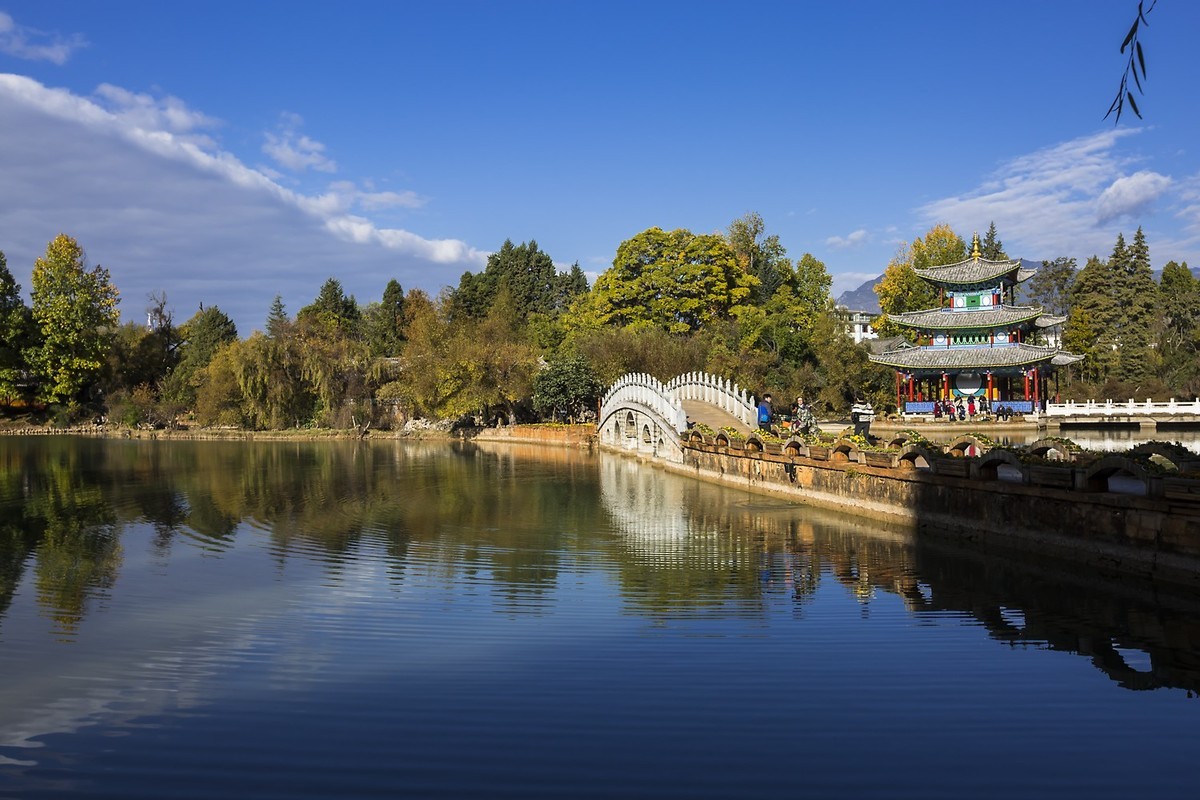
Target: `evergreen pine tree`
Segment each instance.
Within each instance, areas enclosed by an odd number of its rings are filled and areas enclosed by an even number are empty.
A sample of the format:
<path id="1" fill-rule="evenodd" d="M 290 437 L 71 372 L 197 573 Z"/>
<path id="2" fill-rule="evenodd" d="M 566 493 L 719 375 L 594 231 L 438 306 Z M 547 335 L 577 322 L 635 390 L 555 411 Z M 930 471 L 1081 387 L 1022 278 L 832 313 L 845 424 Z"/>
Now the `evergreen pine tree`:
<path id="1" fill-rule="evenodd" d="M 24 374 L 27 368 L 22 351 L 31 345 L 30 339 L 33 329 L 31 312 L 20 296 L 20 288 L 7 266 L 5 255 L 0 250 L 0 402 L 11 401 L 19 396 Z"/>
<path id="2" fill-rule="evenodd" d="M 1122 259 L 1113 266 L 1115 303 L 1122 313 L 1115 321 L 1118 327 L 1120 340 L 1117 378 L 1139 386 L 1153 373 L 1158 354 L 1152 346 L 1159 312 L 1158 287 L 1153 278 L 1148 247 L 1143 230 L 1139 226 L 1132 242 L 1124 251 Z"/>
<path id="3" fill-rule="evenodd" d="M 287 314 L 280 295 L 277 294 L 274 299 L 266 321 L 266 333 L 269 338 L 277 339 L 284 335 L 289 329 L 291 322 Z"/>
<path id="4" fill-rule="evenodd" d="M 995 261 L 1003 260 L 1007 258 L 1004 252 L 1002 243 L 998 238 L 996 228 L 994 222 L 991 222 L 983 240 L 981 244 L 981 255 L 983 259 Z"/>

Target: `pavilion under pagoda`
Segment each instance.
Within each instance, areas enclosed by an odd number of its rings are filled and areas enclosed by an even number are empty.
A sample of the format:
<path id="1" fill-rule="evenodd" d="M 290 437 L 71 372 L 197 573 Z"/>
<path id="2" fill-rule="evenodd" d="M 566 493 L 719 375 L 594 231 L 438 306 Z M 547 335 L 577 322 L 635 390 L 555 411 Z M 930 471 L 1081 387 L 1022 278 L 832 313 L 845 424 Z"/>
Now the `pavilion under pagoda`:
<path id="1" fill-rule="evenodd" d="M 1058 367 L 1080 361 L 1083 357 L 1061 350 L 1056 332 L 1066 318 L 1045 314 L 1040 306 L 1015 305 L 1015 288 L 1037 272 L 1023 267 L 1019 259 L 994 261 L 982 258 L 976 236 L 970 257 L 962 262 L 914 270 L 917 275 L 940 290 L 941 307 L 887 316 L 889 320 L 912 331 L 912 342 L 903 341 L 885 352 L 871 355 L 871 361 L 892 367 L 896 372 L 897 407 L 903 414 L 930 414 L 936 400 L 986 396 L 994 407 L 1001 405 L 1016 413 L 1031 413 L 1042 410 L 1049 394 L 1048 379 Z"/>

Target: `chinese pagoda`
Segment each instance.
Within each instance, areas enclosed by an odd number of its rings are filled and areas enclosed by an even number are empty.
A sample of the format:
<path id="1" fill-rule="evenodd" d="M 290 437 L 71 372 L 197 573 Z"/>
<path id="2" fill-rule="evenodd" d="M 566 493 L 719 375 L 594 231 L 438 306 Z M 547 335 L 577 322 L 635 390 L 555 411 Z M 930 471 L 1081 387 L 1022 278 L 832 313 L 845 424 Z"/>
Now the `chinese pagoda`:
<path id="1" fill-rule="evenodd" d="M 1031 413 L 1041 410 L 1048 394 L 1046 379 L 1057 367 L 1081 361 L 1082 357 L 1060 350 L 1057 336 L 1037 335 L 1061 325 L 1066 318 L 1044 314 L 1041 307 L 1014 305 L 1015 287 L 1037 272 L 1022 267 L 1019 259 L 994 261 L 981 258 L 977 235 L 970 258 L 957 263 L 913 270 L 919 277 L 938 288 L 942 307 L 887 316 L 889 320 L 914 332 L 915 345 L 904 341 L 886 352 L 870 355 L 871 360 L 896 369 L 897 406 L 903 414 L 931 414 L 934 401 L 970 397 L 987 397 L 995 409 L 1002 405 L 1014 413 Z"/>

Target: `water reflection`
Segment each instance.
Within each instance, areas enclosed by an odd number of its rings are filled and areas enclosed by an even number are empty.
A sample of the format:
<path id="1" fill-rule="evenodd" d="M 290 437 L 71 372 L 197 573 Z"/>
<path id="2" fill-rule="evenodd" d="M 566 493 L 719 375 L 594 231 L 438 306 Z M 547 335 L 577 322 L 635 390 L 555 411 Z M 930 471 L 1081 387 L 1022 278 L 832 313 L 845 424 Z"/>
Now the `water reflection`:
<path id="1" fill-rule="evenodd" d="M 1048 435 L 1059 436 L 1070 439 L 1086 450 L 1101 452 L 1122 452 L 1151 441 L 1177 442 L 1194 453 L 1200 453 L 1200 431 L 1193 427 L 1165 428 L 1155 432 L 1141 432 L 1136 427 L 1104 426 L 1069 426 L 1049 433 L 1020 426 L 1010 428 L 1000 425 L 985 429 L 989 438 L 1003 445 L 1028 445 Z M 937 441 L 948 441 L 955 436 L 947 432 L 940 432 L 936 425 L 926 431 L 926 435 Z"/>
<path id="2" fill-rule="evenodd" d="M 912 615 L 938 617 L 948 612 L 971 616 L 997 642 L 1080 654 L 1121 687 L 1134 690 L 1173 687 L 1200 694 L 1200 604 L 1195 597 L 1126 578 L 1118 579 L 1046 564 L 917 541 L 914 537 L 878 527 L 866 534 L 862 526 L 832 514 L 768 500 L 733 500 L 730 492 L 694 482 L 665 480 L 661 473 L 618 458 L 602 459 L 600 480 L 604 504 L 623 535 L 625 556 L 622 562 L 623 591 L 632 608 L 649 614 L 694 613 L 708 605 L 743 613 L 753 609 L 771 592 L 788 592 L 800 606 L 814 594 L 823 579 L 836 581 L 866 609 L 880 591 L 899 597 Z"/>
<path id="3" fill-rule="evenodd" d="M 823 586 L 837 585 L 867 613 L 880 595 L 896 596 L 916 619 L 952 613 L 975 620 L 997 643 L 1077 653 L 1123 688 L 1200 688 L 1200 602 L 1148 585 L 1103 582 L 1093 576 L 920 543 L 895 531 L 672 475 L 621 458 L 555 450 L 470 444 L 425 446 L 399 442 L 361 443 L 130 442 L 9 438 L 0 445 L 0 635 L 19 587 L 30 582 L 34 601 L 57 638 L 76 638 L 120 585 L 128 531 L 147 527 L 154 557 L 167 566 L 192 553 L 214 560 L 208 580 L 218 580 L 230 552 L 253 542 L 274 565 L 276 580 L 315 569 L 321 585 L 350 593 L 379 570 L 398 597 L 409 583 L 452 587 L 465 598 L 486 597 L 486 613 L 545 616 L 564 600 L 564 587 L 588 572 L 611 576 L 625 612 L 657 621 L 687 618 L 759 619 L 782 597 L 801 615 Z M 231 618 L 246 617 L 237 602 L 267 605 L 249 594 L 229 597 Z"/>

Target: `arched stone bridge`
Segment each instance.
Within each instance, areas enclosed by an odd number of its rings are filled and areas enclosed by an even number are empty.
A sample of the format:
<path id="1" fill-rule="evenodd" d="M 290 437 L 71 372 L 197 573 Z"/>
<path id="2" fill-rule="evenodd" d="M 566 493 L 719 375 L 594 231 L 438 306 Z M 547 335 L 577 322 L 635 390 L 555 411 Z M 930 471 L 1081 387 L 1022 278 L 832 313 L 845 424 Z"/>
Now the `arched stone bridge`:
<path id="1" fill-rule="evenodd" d="M 598 421 L 598 435 L 602 444 L 675 463 L 683 463 L 683 443 L 689 423 L 701 422 L 715 429 L 730 426 L 746 434 L 756 427 L 756 403 L 754 397 L 728 380 L 708 373 L 684 373 L 665 384 L 649 374 L 628 373 L 614 383 L 603 398 Z"/>

